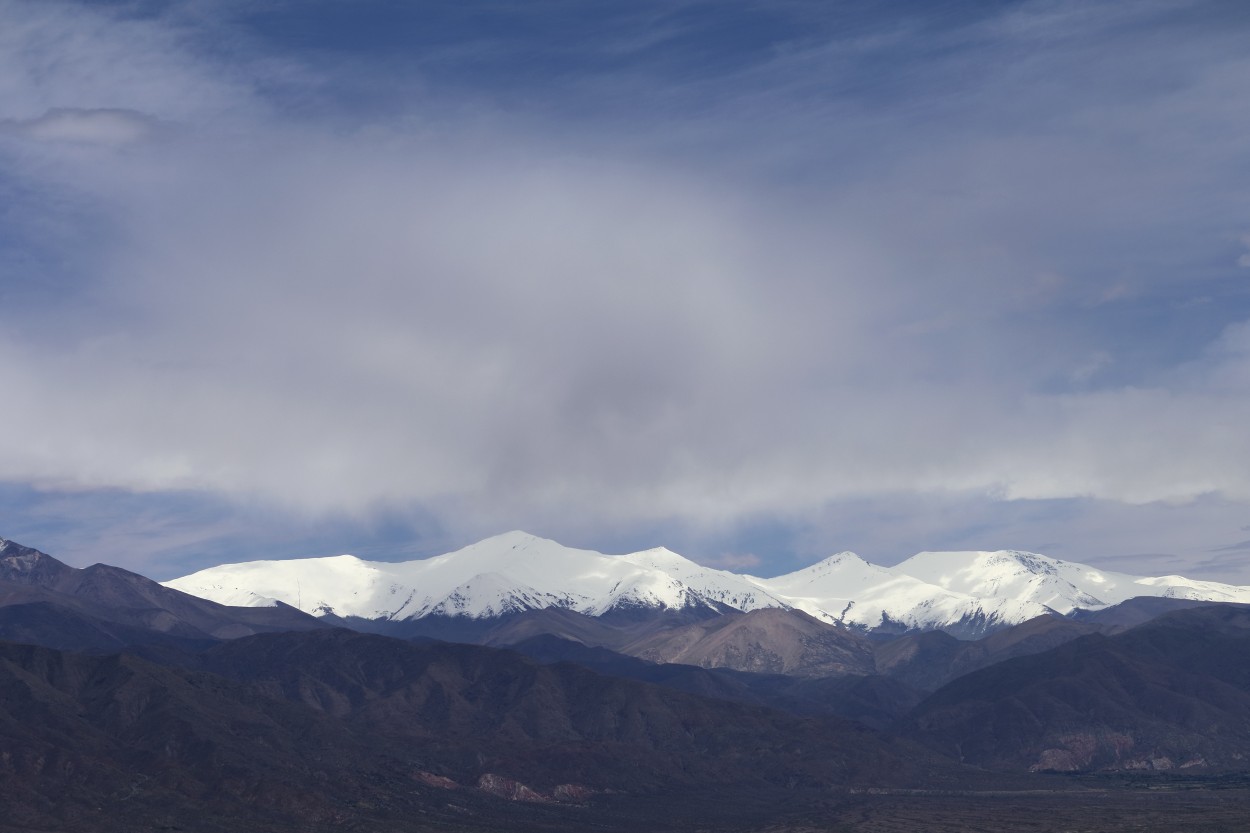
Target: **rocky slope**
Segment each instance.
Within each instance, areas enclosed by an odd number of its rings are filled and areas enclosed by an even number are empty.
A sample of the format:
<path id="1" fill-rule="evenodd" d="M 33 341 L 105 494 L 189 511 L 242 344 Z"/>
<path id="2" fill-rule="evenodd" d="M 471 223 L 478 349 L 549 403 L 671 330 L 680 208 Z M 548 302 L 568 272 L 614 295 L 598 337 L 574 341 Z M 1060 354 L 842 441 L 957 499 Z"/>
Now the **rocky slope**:
<path id="1" fill-rule="evenodd" d="M 169 588 L 137 574 L 101 563 L 82 569 L 73 568 L 40 551 L 0 539 L 0 638 L 79 650 L 110 651 L 145 643 L 190 647 L 255 633 L 325 628 L 326 624 L 285 604 L 261 608 L 231 607 Z"/>
<path id="2" fill-rule="evenodd" d="M 183 658 L 183 666 L 162 666 L 131 656 L 91 656 L 0 642 L 0 794 L 5 810 L 0 829 L 51 829 L 68 831 L 189 830 L 313 831 L 351 829 L 453 830 L 556 829 L 688 829 L 695 821 L 731 830 L 757 811 L 769 820 L 817 806 L 830 795 L 856 786 L 950 784 L 966 776 L 935 755 L 846 721 L 808 719 L 593 673 L 570 663 L 543 666 L 514 653 L 481 647 L 438 643 L 420 645 L 338 629 L 240 638 Z"/>
<path id="3" fill-rule="evenodd" d="M 1225 605 L 1177 611 L 1115 636 L 1089 635 L 1042 653 L 1006 660 L 956 679 L 920 703 L 907 719 L 907 734 L 958 760 L 995 769 L 1075 771 L 1123 770 L 1245 769 L 1250 756 L 1250 607 Z"/>
<path id="4" fill-rule="evenodd" d="M 820 677 L 872 674 L 875 668 L 872 646 L 866 639 L 844 628 L 827 624 L 797 610 L 771 609 L 721 616 L 700 622 L 650 633 L 621 647 L 623 653 L 660 663 L 672 663 L 805 677 Z"/>

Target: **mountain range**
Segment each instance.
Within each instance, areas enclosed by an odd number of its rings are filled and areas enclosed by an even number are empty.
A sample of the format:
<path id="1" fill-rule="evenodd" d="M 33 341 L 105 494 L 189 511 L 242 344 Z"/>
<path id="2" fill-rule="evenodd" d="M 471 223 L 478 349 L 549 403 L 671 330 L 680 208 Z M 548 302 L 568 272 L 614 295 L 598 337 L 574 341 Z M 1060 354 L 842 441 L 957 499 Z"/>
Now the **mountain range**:
<path id="1" fill-rule="evenodd" d="M 542 609 L 564 609 L 597 618 L 641 611 L 687 612 L 696 616 L 774 608 L 803 611 L 818 620 L 868 633 L 941 630 L 970 639 L 1047 614 L 1100 609 L 1142 596 L 1250 604 L 1250 588 L 1178 577 L 1149 577 L 1117 573 L 1021 551 L 971 552 L 922 552 L 893 567 L 874 566 L 850 552 L 836 554 L 806 568 L 770 579 L 704 567 L 662 547 L 618 556 L 571 548 L 522 532 L 511 532 L 432 558 L 397 563 L 366 561 L 350 555 L 221 565 L 166 582 L 166 586 L 227 605 L 266 606 L 283 603 L 320 616 L 394 622 L 441 618 L 488 619 Z"/>
<path id="2" fill-rule="evenodd" d="M 1154 595 L 1057 614 L 1058 600 L 1041 615 L 972 639 L 937 630 L 870 631 L 812 615 L 781 597 L 743 611 L 741 587 L 667 552 L 638 553 L 599 585 L 620 603 L 475 609 L 474 581 L 458 582 L 467 612 L 395 620 L 306 613 L 254 591 L 249 606 L 222 605 L 104 564 L 77 570 L 29 547 L 3 541 L 0 551 L 0 832 L 65 831 L 407 831 L 598 830 L 867 831 L 1246 829 L 1250 799 L 1250 606 Z M 990 563 L 979 577 L 952 570 L 931 577 L 964 591 L 999 569 L 998 593 L 1088 592 L 1088 568 L 994 553 L 919 562 Z M 432 640 L 417 628 L 471 630 L 473 645 Z M 569 571 L 619 558 L 575 551 L 561 566 Z M 407 627 L 410 639 L 333 627 L 346 620 L 375 629 Z M 822 580 L 856 564 L 844 555 L 815 566 Z M 447 583 L 465 569 L 454 552 L 441 561 Z M 1194 592 L 1180 580 L 1141 586 Z M 1102 575 L 1103 583 L 1124 594 L 1125 578 Z M 669 585 L 653 580 L 657 564 L 666 567 Z M 507 536 L 543 549 L 552 542 Z"/>

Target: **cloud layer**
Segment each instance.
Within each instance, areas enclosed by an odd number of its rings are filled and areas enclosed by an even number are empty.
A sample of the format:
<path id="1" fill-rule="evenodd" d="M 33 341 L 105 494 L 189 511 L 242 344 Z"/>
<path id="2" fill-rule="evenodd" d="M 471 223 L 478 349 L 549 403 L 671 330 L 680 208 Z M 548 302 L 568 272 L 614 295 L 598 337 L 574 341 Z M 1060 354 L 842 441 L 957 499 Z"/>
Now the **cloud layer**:
<path id="1" fill-rule="evenodd" d="M 1230 526 L 1250 499 L 1250 320 L 1242 238 L 1250 222 L 1242 138 L 1250 128 L 1244 20 L 1210 21 L 1215 7 L 1164 5 L 1117 11 L 1064 3 L 1017 3 L 998 13 L 823 21 L 805 4 L 775 16 L 772 48 L 710 35 L 706 10 L 623 22 L 623 34 L 534 66 L 522 43 L 482 40 L 476 27 L 447 32 L 416 61 L 328 42 L 295 49 L 227 2 L 154 12 L 6 0 L 0 9 L 0 180 L 11 222 L 0 237 L 0 386 L 7 402 L 0 479 L 49 491 L 203 492 L 317 517 L 422 509 L 453 530 L 493 531 L 500 525 L 593 532 L 674 525 L 723 541 L 722 563 L 753 562 L 723 531 L 766 518 L 829 534 L 822 550 L 844 547 L 826 523 L 858 502 L 977 506 L 981 517 L 1014 517 L 1012 502 L 1086 500 L 1089 507 L 1218 502 Z M 1147 552 L 1131 530 L 1090 536 L 1117 552 Z M 297 8 L 272 4 L 275 20 Z"/>

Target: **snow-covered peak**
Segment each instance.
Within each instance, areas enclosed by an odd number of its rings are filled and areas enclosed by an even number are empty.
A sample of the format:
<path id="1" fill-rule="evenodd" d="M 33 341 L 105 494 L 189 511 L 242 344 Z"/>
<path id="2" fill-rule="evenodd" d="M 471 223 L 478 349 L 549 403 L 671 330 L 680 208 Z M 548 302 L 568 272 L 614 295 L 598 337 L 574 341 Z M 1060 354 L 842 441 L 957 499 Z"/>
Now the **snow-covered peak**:
<path id="1" fill-rule="evenodd" d="M 805 569 L 812 570 L 817 569 L 823 566 L 835 566 L 846 562 L 864 564 L 869 563 L 852 551 L 842 551 L 828 556 L 815 564 Z"/>
<path id="2" fill-rule="evenodd" d="M 434 604 L 428 604 L 414 615 L 418 616 L 427 615 L 466 616 L 475 618 L 492 617 L 555 606 L 559 606 L 560 599 L 518 583 L 506 576 L 498 573 L 477 574 L 462 584 L 454 588 Z"/>
<path id="3" fill-rule="evenodd" d="M 1250 603 L 1250 587 L 1231 585 L 1215 582 L 1195 580 L 1175 575 L 1170 576 L 1137 578 L 1133 583 L 1132 595 L 1157 595 L 1175 598 L 1205 600 L 1216 602 Z"/>
<path id="4" fill-rule="evenodd" d="M 1023 621 L 1048 612 L 1044 606 L 1033 604 L 1005 605 L 996 600 L 987 605 L 975 596 L 945 588 L 893 569 L 870 564 L 853 553 L 843 552 L 827 558 L 809 567 L 771 579 L 754 579 L 760 586 L 817 618 L 867 629 L 890 627 L 926 629 L 958 626 L 967 633 L 976 633 L 997 625 Z"/>
<path id="5" fill-rule="evenodd" d="M 649 578 L 640 578 L 632 580 L 632 589 L 615 596 L 612 606 L 620 606 L 635 599 L 655 598 L 664 600 L 664 605 L 671 608 L 694 607 L 706 607 L 719 610 L 727 608 L 746 611 L 769 607 L 789 607 L 787 602 L 757 585 L 751 577 L 701 565 L 662 547 L 616 557 L 621 561 L 639 566 Z M 662 592 L 658 589 L 665 584 L 663 579 L 656 583 L 653 577 L 665 577 L 670 583 L 667 590 Z"/>
<path id="6" fill-rule="evenodd" d="M 897 578 L 896 574 L 887 568 L 871 564 L 851 552 L 843 552 L 828 557 L 808 567 L 770 579 L 755 579 L 766 586 L 787 594 L 813 594 L 849 598 L 866 588 Z"/>
<path id="7" fill-rule="evenodd" d="M 380 618 L 388 613 L 385 605 L 372 607 L 361 604 L 362 593 L 371 598 L 375 589 L 386 586 L 387 578 L 379 564 L 363 560 L 351 555 L 334 556 L 280 561 L 256 561 L 222 565 L 167 582 L 165 586 L 225 604 L 244 606 L 266 605 L 278 600 L 308 612 L 366 616 Z"/>
<path id="8" fill-rule="evenodd" d="M 1029 552 L 1007 550 L 1001 551 L 922 552 L 897 565 L 896 570 L 949 589 L 981 597 L 1037 602 L 1065 614 L 1076 608 L 1095 608 L 1119 603 L 1136 596 L 1169 596 L 1217 601 L 1250 602 L 1250 588 L 1210 582 L 1200 582 L 1177 576 L 1144 577 L 1110 571 Z"/>
<path id="9" fill-rule="evenodd" d="M 1055 575 L 1064 562 L 1041 554 L 1017 550 L 999 550 L 995 551 L 922 551 L 901 563 L 895 568 L 920 577 L 927 577 L 929 581 L 939 576 L 947 576 L 971 570 L 986 575 L 1012 573 L 1046 574 Z"/>
<path id="10" fill-rule="evenodd" d="M 513 531 L 488 538 L 455 551 L 426 560 L 435 563 L 453 561 L 460 564 L 471 563 L 484 569 L 504 570 L 516 566 L 530 567 L 539 566 L 554 559 L 564 560 L 571 554 L 600 555 L 594 552 L 566 547 L 557 542 L 520 531 Z"/>
<path id="11" fill-rule="evenodd" d="M 995 551 L 921 552 L 896 566 L 896 570 L 947 589 L 978 597 L 1036 603 L 1066 614 L 1076 607 L 1101 607 L 1109 602 L 1088 590 L 1088 568 L 1061 561 L 1036 553 L 1011 550 Z"/>
<path id="12" fill-rule="evenodd" d="M 664 547 L 656 547 L 645 550 L 620 556 L 619 558 L 641 566 L 690 574 L 708 569 Z"/>
<path id="13" fill-rule="evenodd" d="M 1250 603 L 1250 589 L 1174 576 L 1151 578 L 1112 572 L 1022 551 L 922 552 L 892 568 L 873 565 L 851 552 L 841 552 L 803 569 L 775 578 L 757 578 L 704 566 L 662 547 L 621 555 L 572 548 L 517 530 L 436 557 L 396 563 L 364 561 L 352 555 L 223 565 L 168 582 L 167 586 L 231 605 L 268 605 L 280 601 L 312 613 L 394 620 L 437 615 L 482 617 L 557 606 L 595 616 L 620 608 L 743 610 L 795 607 L 825 621 L 865 628 L 941 628 L 969 636 L 1053 611 L 1065 613 L 1076 607 L 1098 607 L 1145 595 Z"/>
<path id="14" fill-rule="evenodd" d="M 433 558 L 398 563 L 368 562 L 350 556 L 224 565 L 168 582 L 168 586 L 215 600 L 229 598 L 240 604 L 253 593 L 320 613 L 391 619 L 417 618 L 429 615 L 494 616 L 526 609 L 564 607 L 594 615 L 622 606 L 678 609 L 691 606 L 748 610 L 768 606 L 786 606 L 744 577 L 699 565 L 664 548 L 616 556 L 572 548 L 523 532 L 509 532 Z"/>
<path id="15" fill-rule="evenodd" d="M 572 549 L 552 540 L 520 530 L 514 530 L 489 537 L 456 551 L 460 553 L 473 552 L 483 552 L 500 553 L 513 551 L 525 554 L 540 554 L 545 551 L 553 549 L 565 550 Z"/>

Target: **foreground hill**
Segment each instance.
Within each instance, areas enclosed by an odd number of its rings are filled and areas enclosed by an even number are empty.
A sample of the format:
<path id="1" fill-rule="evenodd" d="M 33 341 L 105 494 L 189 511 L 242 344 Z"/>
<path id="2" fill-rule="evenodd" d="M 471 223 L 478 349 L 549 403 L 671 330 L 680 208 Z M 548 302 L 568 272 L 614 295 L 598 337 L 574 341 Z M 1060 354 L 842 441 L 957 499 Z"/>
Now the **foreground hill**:
<path id="1" fill-rule="evenodd" d="M 834 716 L 853 720 L 881 730 L 890 730 L 896 721 L 918 703 L 927 694 L 900 681 L 880 675 L 844 675 L 815 678 L 669 663 L 660 664 L 549 635 L 539 635 L 510 647 L 545 664 L 572 662 L 603 674 L 640 680 L 702 696 L 762 706 L 804 716 Z"/>
<path id="2" fill-rule="evenodd" d="M 961 676 L 1008 659 L 1039 653 L 1085 636 L 1110 630 L 1110 626 L 1087 621 L 1077 621 L 1052 614 L 1048 614 L 998 631 L 976 640 L 960 640 L 942 631 L 935 631 L 905 634 L 893 640 L 880 642 L 874 645 L 875 668 L 878 673 L 900 680 L 919 689 L 932 691 Z"/>
<path id="3" fill-rule="evenodd" d="M 840 721 L 802 719 L 594 674 L 566 663 L 544 668 L 508 652 L 464 645 L 411 645 L 382 637 L 333 630 L 246 637 L 182 659 L 197 668 L 165 667 L 130 656 L 90 656 L 0 642 L 0 831 L 251 831 L 319 833 L 335 830 L 440 831 L 687 831 L 697 829 L 791 833 L 819 830 L 873 831 L 1056 830 L 1144 831 L 1244 829 L 1246 789 L 1234 781 L 1177 780 L 1180 791 L 1132 789 L 1132 781 L 1086 783 L 1028 774 L 1006 779 L 940 759 L 922 749 Z"/>
<path id="4" fill-rule="evenodd" d="M 903 763 L 889 741 L 851 723 L 838 721 L 799 721 L 780 713 L 701 698 L 629 680 L 606 677 L 568 664 L 545 666 L 508 651 L 442 643 L 411 644 L 345 630 L 314 634 L 291 634 L 238 639 L 203 654 L 200 667 L 260 686 L 260 690 L 303 703 L 345 719 L 363 731 L 381 733 L 437 750 L 444 774 L 459 780 L 480 776 L 485 755 L 492 769 L 546 788 L 575 776 L 594 789 L 636 790 L 707 781 L 836 784 L 864 783 L 880 778 L 896 783 L 921 778 L 917 768 Z"/>
<path id="5" fill-rule="evenodd" d="M 1246 769 L 1250 761 L 1250 607 L 1225 605 L 1175 611 L 1116 636 L 1090 635 L 1038 654 L 1007 660 L 956 679 L 920 703 L 907 719 L 906 734 L 955 759 L 987 768 L 1039 771 Z"/>
<path id="6" fill-rule="evenodd" d="M 122 831 L 165 825 L 168 829 L 219 830 L 239 829 L 233 819 L 259 830 L 285 830 L 294 821 L 320 822 L 334 819 L 363 790 L 340 777 L 346 767 L 386 777 L 385 760 L 371 760 L 369 748 L 342 726 L 306 708 L 257 694 L 248 686 L 211 675 L 164 667 L 130 656 L 91 656 L 0 642 L 0 740 L 6 750 L 0 767 L 0 789 L 5 810 L 3 824 L 32 829 Z"/>
<path id="7" fill-rule="evenodd" d="M 189 668 L 161 666 L 130 656 L 90 656 L 0 642 L 0 793 L 6 808 L 4 824 L 39 829 L 111 831 L 152 828 L 195 830 L 314 830 L 402 822 L 403 830 L 523 828 L 541 821 L 567 830 L 586 822 L 602 829 L 667 829 L 688 827 L 691 813 L 730 829 L 752 813 L 776 814 L 817 806 L 821 797 L 871 785 L 952 785 L 964 779 L 958 767 L 920 749 L 846 721 L 806 719 L 596 674 L 570 664 L 544 666 L 505 650 L 438 643 L 421 645 L 340 630 L 244 637 L 183 658 Z"/>

